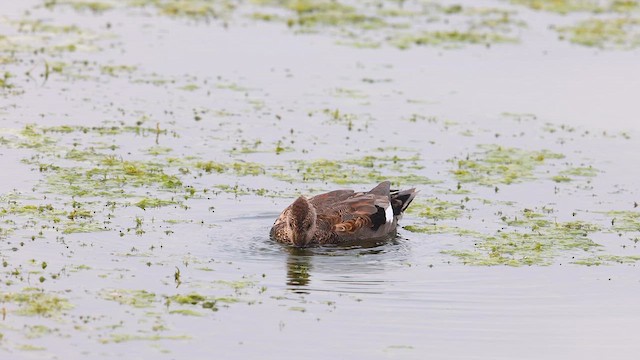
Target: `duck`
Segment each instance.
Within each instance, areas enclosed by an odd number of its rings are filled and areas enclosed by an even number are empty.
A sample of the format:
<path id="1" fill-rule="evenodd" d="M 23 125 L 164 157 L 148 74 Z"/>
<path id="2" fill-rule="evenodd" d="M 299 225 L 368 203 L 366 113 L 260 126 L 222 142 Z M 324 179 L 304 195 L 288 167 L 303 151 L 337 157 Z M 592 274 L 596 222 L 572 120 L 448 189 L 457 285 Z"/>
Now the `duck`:
<path id="1" fill-rule="evenodd" d="M 368 192 L 357 192 L 349 189 L 335 190 L 308 198 L 300 195 L 293 203 L 286 207 L 275 221 L 270 231 L 270 237 L 276 241 L 298 248 L 330 244 L 351 243 L 363 241 L 388 239 L 395 236 L 397 224 L 405 211 L 418 193 L 415 188 L 400 191 L 390 189 L 391 181 L 383 181 Z"/>

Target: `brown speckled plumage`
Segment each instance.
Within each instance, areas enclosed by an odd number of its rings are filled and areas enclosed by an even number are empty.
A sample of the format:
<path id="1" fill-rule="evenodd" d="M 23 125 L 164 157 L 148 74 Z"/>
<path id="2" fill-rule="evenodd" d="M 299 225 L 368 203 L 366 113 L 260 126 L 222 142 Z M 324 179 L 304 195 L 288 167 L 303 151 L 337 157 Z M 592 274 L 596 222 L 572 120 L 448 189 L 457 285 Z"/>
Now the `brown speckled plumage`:
<path id="1" fill-rule="evenodd" d="M 386 181 L 381 183 L 370 191 L 357 193 L 352 190 L 337 190 L 315 196 L 308 199 L 302 196 L 297 199 L 283 211 L 273 225 L 270 234 L 273 239 L 298 247 L 373 239 L 382 239 L 395 233 L 397 222 L 405 210 L 417 194 L 414 188 L 402 191 L 390 190 L 390 183 Z"/>

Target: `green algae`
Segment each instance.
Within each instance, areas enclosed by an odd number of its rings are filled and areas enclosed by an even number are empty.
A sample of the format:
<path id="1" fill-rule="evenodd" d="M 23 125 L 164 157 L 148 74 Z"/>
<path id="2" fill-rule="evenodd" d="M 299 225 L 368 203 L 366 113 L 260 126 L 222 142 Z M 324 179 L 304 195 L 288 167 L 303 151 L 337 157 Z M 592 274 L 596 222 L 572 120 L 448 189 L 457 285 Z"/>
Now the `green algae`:
<path id="1" fill-rule="evenodd" d="M 428 224 L 426 225 L 408 225 L 403 227 L 403 229 L 413 232 L 417 233 L 430 234 L 432 235 L 437 234 L 449 234 L 458 236 L 463 237 L 480 237 L 483 235 L 481 233 L 476 231 L 455 226 L 446 225 L 440 224 Z"/>
<path id="2" fill-rule="evenodd" d="M 451 171 L 455 178 L 462 183 L 474 183 L 487 186 L 494 186 L 498 184 L 512 184 L 535 179 L 535 170 L 539 167 L 545 164 L 545 160 L 563 159 L 564 155 L 545 150 L 535 151 L 491 145 L 481 145 L 480 148 L 483 151 L 469 155 L 466 159 L 454 159 L 450 161 L 457 164 L 457 169 Z"/>
<path id="3" fill-rule="evenodd" d="M 457 47 L 467 44 L 476 44 L 489 45 L 499 43 L 518 42 L 517 36 L 513 35 L 515 29 L 524 26 L 524 22 L 514 19 L 515 12 L 496 8 L 466 7 L 459 5 L 446 6 L 435 3 L 424 3 L 418 8 L 404 7 L 402 3 L 352 2 L 346 4 L 340 1 L 312 0 L 253 0 L 260 6 L 273 12 L 254 12 L 251 16 L 254 20 L 282 22 L 295 31 L 305 33 L 328 29 L 332 35 L 339 38 L 338 43 L 360 48 L 376 48 L 385 43 L 402 49 L 415 45 L 422 45 L 448 47 Z M 434 29 L 426 30 L 424 24 L 428 27 Z"/>
<path id="4" fill-rule="evenodd" d="M 339 1 L 313 0 L 254 0 L 254 3 L 264 6 L 277 7 L 288 10 L 290 15 L 286 17 L 281 17 L 262 13 L 261 16 L 254 16 L 255 19 L 270 21 L 277 20 L 282 20 L 290 27 L 296 26 L 309 28 L 320 26 L 328 26 L 337 27 L 349 25 L 367 29 L 379 28 L 386 25 L 383 19 L 375 16 L 370 16 L 363 13 L 353 6 L 343 4 Z"/>
<path id="5" fill-rule="evenodd" d="M 17 304 L 19 308 L 14 311 L 17 315 L 28 316 L 33 316 L 56 317 L 60 315 L 66 310 L 72 309 L 73 305 L 66 299 L 55 294 L 46 292 L 44 290 L 35 288 L 25 288 L 19 292 L 0 292 L 0 301 L 4 303 L 10 303 Z"/>
<path id="6" fill-rule="evenodd" d="M 238 4 L 233 1 L 223 0 L 219 1 L 197 0 L 128 0 L 126 5 L 136 7 L 146 7 L 155 8 L 159 14 L 171 17 L 181 17 L 200 20 L 219 18 L 226 19 L 230 17 Z"/>
<path id="7" fill-rule="evenodd" d="M 78 196 L 112 196 L 119 193 L 123 197 L 127 196 L 126 187 L 137 187 L 158 186 L 162 189 L 174 190 L 182 186 L 182 182 L 177 176 L 164 173 L 164 166 L 159 163 L 155 163 L 139 161 L 130 161 L 110 159 L 106 158 L 103 162 L 89 169 L 78 167 L 61 169 L 57 172 L 49 176 L 46 180 L 51 189 L 57 193 Z"/>
<path id="8" fill-rule="evenodd" d="M 476 44 L 487 45 L 501 43 L 514 43 L 518 41 L 515 37 L 495 33 L 485 32 L 465 31 L 457 30 L 452 30 L 448 31 L 425 31 L 412 34 L 405 34 L 396 36 L 391 40 L 391 44 L 401 49 L 407 49 L 413 45 L 422 46 L 428 45 L 433 46 L 437 46 L 458 47 L 462 44 Z"/>
<path id="9" fill-rule="evenodd" d="M 178 204 L 178 202 L 171 200 L 165 200 L 154 198 L 145 198 L 135 203 L 134 205 L 144 210 L 148 208 L 156 208 Z"/>
<path id="10" fill-rule="evenodd" d="M 570 26 L 556 27 L 561 39 L 566 39 L 573 43 L 580 45 L 605 49 L 633 49 L 640 46 L 640 18 L 623 17 L 619 18 L 594 18 L 581 21 L 574 25 Z"/>
<path id="11" fill-rule="evenodd" d="M 563 170 L 557 175 L 551 178 L 556 182 L 569 182 L 574 180 L 577 178 L 589 178 L 597 176 L 599 172 L 598 170 L 590 166 L 586 167 L 574 167 Z"/>
<path id="12" fill-rule="evenodd" d="M 231 172 L 239 176 L 249 176 L 247 175 L 255 176 L 260 175 L 265 173 L 265 169 L 261 164 L 249 162 L 239 161 L 231 163 L 223 163 L 212 161 L 200 161 L 195 163 L 195 167 L 208 173 L 220 173 Z"/>
<path id="13" fill-rule="evenodd" d="M 103 344 L 114 343 L 120 343 L 134 341 L 152 341 L 175 340 L 190 340 L 192 337 L 185 335 L 165 335 L 153 334 L 149 335 L 145 334 L 131 334 L 113 333 L 106 337 L 100 338 L 99 342 Z"/>
<path id="14" fill-rule="evenodd" d="M 617 232 L 621 233 L 636 232 L 640 232 L 640 212 L 631 210 L 617 210 L 615 211 L 610 211 L 605 213 L 611 220 L 611 230 Z"/>
<path id="15" fill-rule="evenodd" d="M 544 215 L 525 209 L 521 215 L 511 218 L 502 218 L 508 228 L 499 230 L 493 235 L 484 235 L 474 244 L 475 250 L 448 250 L 443 252 L 457 257 L 465 264 L 474 265 L 508 265 L 512 266 L 531 265 L 549 265 L 563 252 L 590 251 L 601 246 L 589 238 L 590 234 L 601 231 L 597 225 L 581 221 L 559 223 L 543 218 Z"/>
<path id="16" fill-rule="evenodd" d="M 44 337 L 54 333 L 55 332 L 57 332 L 57 329 L 53 329 L 44 325 L 32 325 L 34 326 L 29 326 L 27 327 L 27 331 L 25 335 L 26 338 L 31 339 L 35 339 Z"/>
<path id="17" fill-rule="evenodd" d="M 619 255 L 603 254 L 601 255 L 597 255 L 586 258 L 576 260 L 572 262 L 573 264 L 591 266 L 609 265 L 618 264 L 634 264 L 638 261 L 640 261 L 640 255 Z"/>
<path id="18" fill-rule="evenodd" d="M 512 3 L 526 6 L 532 9 L 537 10 L 553 12 L 563 14 L 574 12 L 591 12 L 595 13 L 610 12 L 628 12 L 634 10 L 640 9 L 640 3 L 634 0 L 615 0 L 595 1 L 573 0 L 510 0 Z"/>
<path id="19" fill-rule="evenodd" d="M 82 11 L 103 12 L 114 8 L 114 4 L 107 2 L 103 1 L 83 0 L 46 0 L 44 4 L 45 7 L 50 8 L 61 6 L 69 7 L 77 11 Z"/>
<path id="20" fill-rule="evenodd" d="M 459 236 L 473 240 L 473 249 L 455 249 L 441 251 L 446 254 L 457 257 L 463 264 L 479 266 L 505 265 L 512 266 L 535 265 L 549 265 L 562 255 L 568 253 L 592 252 L 600 249 L 600 245 L 592 240 L 590 235 L 601 232 L 602 228 L 595 224 L 579 220 L 566 222 L 558 222 L 549 217 L 552 210 L 542 208 L 542 212 L 529 209 L 525 209 L 515 215 L 501 217 L 502 225 L 492 233 L 473 230 L 445 224 L 420 224 L 405 226 L 404 230 L 433 235 L 442 234 Z M 450 219 L 455 219 L 455 212 Z"/>
<path id="21" fill-rule="evenodd" d="M 170 314 L 177 314 L 185 316 L 192 316 L 199 317 L 203 316 L 203 314 L 194 310 L 190 309 L 178 309 L 174 310 L 170 310 L 169 313 Z"/>
<path id="22" fill-rule="evenodd" d="M 455 203 L 435 198 L 430 198 L 426 199 L 420 198 L 412 202 L 411 206 L 407 209 L 407 213 L 424 218 L 436 220 L 445 220 L 456 219 L 461 217 L 465 208 L 462 203 Z"/>
<path id="23" fill-rule="evenodd" d="M 138 290 L 120 289 L 116 290 L 112 289 L 107 289 L 99 292 L 98 296 L 105 300 L 113 301 L 136 308 L 148 308 L 153 306 L 156 301 L 156 295 L 145 290 Z"/>
<path id="24" fill-rule="evenodd" d="M 21 344 L 16 346 L 17 349 L 23 351 L 43 351 L 47 349 L 44 347 L 34 345 L 30 344 Z"/>
<path id="25" fill-rule="evenodd" d="M 271 175 L 284 181 L 325 182 L 340 184 L 356 184 L 373 183 L 388 180 L 395 185 L 414 184 L 431 184 L 435 182 L 423 176 L 412 174 L 401 174 L 407 168 L 419 168 L 417 162 L 419 158 L 415 157 L 408 158 L 367 156 L 360 158 L 355 158 L 339 161 L 322 159 L 310 161 L 295 160 L 291 162 L 295 176 L 285 172 L 274 171 Z M 393 175 L 388 174 L 380 169 L 392 170 Z"/>

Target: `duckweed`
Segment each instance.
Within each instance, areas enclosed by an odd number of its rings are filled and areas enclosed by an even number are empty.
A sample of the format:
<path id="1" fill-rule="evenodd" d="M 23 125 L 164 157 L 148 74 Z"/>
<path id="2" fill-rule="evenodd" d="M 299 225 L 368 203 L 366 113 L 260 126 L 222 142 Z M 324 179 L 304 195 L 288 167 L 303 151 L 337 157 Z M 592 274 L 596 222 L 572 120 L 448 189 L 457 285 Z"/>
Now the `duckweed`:
<path id="1" fill-rule="evenodd" d="M 426 31 L 415 34 L 409 34 L 399 35 L 391 40 L 392 44 L 401 49 L 407 49 L 412 45 L 425 46 L 423 45 L 458 47 L 462 44 L 478 44 L 487 45 L 501 43 L 513 43 L 518 41 L 516 37 L 503 35 L 498 33 L 454 30 L 448 31 Z"/>
<path id="2" fill-rule="evenodd" d="M 616 232 L 626 233 L 627 232 L 640 232 L 640 211 L 627 210 L 629 211 L 612 211 L 605 213 L 611 220 L 611 229 Z"/>
<path id="3" fill-rule="evenodd" d="M 636 18 L 624 17 L 623 18 L 591 19 L 581 21 L 572 26 L 559 27 L 556 29 L 560 35 L 560 39 L 566 39 L 573 43 L 581 45 L 606 49 L 612 48 L 627 49 L 633 49 L 640 46 L 640 19 Z"/>
<path id="4" fill-rule="evenodd" d="M 129 0 L 128 3 L 130 6 L 143 7 L 151 7 L 158 10 L 159 14 L 174 17 L 184 17 L 194 19 L 211 19 L 220 18 L 225 19 L 231 16 L 237 5 L 237 2 L 227 0 L 219 1 L 195 0 Z"/>
<path id="5" fill-rule="evenodd" d="M 145 290 L 112 289 L 101 290 L 98 295 L 105 300 L 113 301 L 136 308 L 148 308 L 153 306 L 156 301 L 156 295 Z"/>
<path id="6" fill-rule="evenodd" d="M 336 161 L 321 159 L 309 162 L 300 160 L 292 161 L 293 168 L 297 176 L 290 175 L 290 172 L 274 172 L 272 175 L 277 178 L 287 181 L 297 181 L 314 182 L 318 181 L 339 184 L 348 184 L 371 183 L 379 182 L 385 180 L 390 180 L 394 185 L 415 184 L 430 184 L 435 182 L 423 176 L 412 174 L 402 174 L 403 167 L 417 166 L 417 158 L 382 157 L 366 156 L 365 157 L 340 161 Z M 387 169 L 392 170 L 393 175 L 387 175 L 379 169 Z"/>
<path id="7" fill-rule="evenodd" d="M 443 200 L 436 198 L 423 199 L 419 198 L 412 202 L 411 206 L 407 209 L 407 213 L 421 217 L 435 220 L 454 219 L 460 218 L 464 210 L 464 205 Z"/>
<path id="8" fill-rule="evenodd" d="M 14 303 L 18 305 L 18 309 L 14 311 L 17 315 L 32 316 L 56 317 L 66 310 L 72 309 L 73 305 L 66 299 L 55 294 L 46 292 L 44 290 L 36 288 L 25 288 L 19 292 L 0 292 L 0 300 L 4 303 Z"/>
<path id="9" fill-rule="evenodd" d="M 588 178 L 597 176 L 599 171 L 593 167 L 589 166 L 590 167 L 576 167 L 567 169 L 562 171 L 557 175 L 551 178 L 556 182 L 569 182 L 578 178 Z"/>
<path id="10" fill-rule="evenodd" d="M 465 159 L 453 159 L 451 162 L 457 163 L 457 169 L 451 171 L 457 180 L 463 183 L 474 183 L 487 186 L 494 186 L 497 184 L 512 184 L 535 179 L 535 170 L 539 167 L 545 164 L 545 160 L 563 159 L 564 155 L 545 150 L 537 151 L 532 151 L 515 148 L 511 148 L 494 145 L 480 145 L 481 152 L 475 153 L 469 156 Z"/>
<path id="11" fill-rule="evenodd" d="M 148 208 L 157 208 L 177 204 L 177 202 L 172 200 L 165 200 L 153 198 L 145 198 L 135 203 L 135 207 L 136 206 L 144 210 Z"/>
<path id="12" fill-rule="evenodd" d="M 510 0 L 513 3 L 527 6 L 535 10 L 549 11 L 564 14 L 572 12 L 592 12 L 596 13 L 607 12 L 626 12 L 640 8 L 640 4 L 634 0 L 616 0 L 594 1 L 572 0 L 555 0 L 551 1 L 547 0 Z"/>
<path id="13" fill-rule="evenodd" d="M 157 335 L 159 334 L 149 335 L 129 334 L 111 333 L 108 337 L 100 338 L 99 341 L 104 344 L 111 343 L 120 343 L 132 341 L 150 341 L 173 340 L 188 340 L 192 337 L 185 335 Z"/>
<path id="14" fill-rule="evenodd" d="M 382 3 L 352 2 L 347 5 L 340 1 L 309 0 L 301 1 L 277 0 L 254 0 L 258 5 L 285 11 L 264 12 L 256 12 L 251 16 L 255 20 L 284 22 L 291 28 L 299 32 L 308 32 L 323 28 L 335 29 L 333 34 L 339 38 L 338 43 L 361 48 L 375 48 L 385 43 L 404 49 L 412 45 L 420 45 L 453 47 L 465 44 L 479 44 L 488 45 L 496 43 L 517 42 L 517 37 L 512 34 L 516 28 L 523 26 L 523 22 L 513 19 L 514 12 L 499 9 L 466 7 L 459 5 L 446 6 L 435 3 L 425 3 L 418 9 L 387 2 Z M 428 24 L 434 30 L 426 30 L 424 24 Z"/>
<path id="15" fill-rule="evenodd" d="M 101 1 L 83 0 L 47 0 L 44 4 L 45 7 L 50 8 L 61 6 L 67 6 L 72 8 L 78 11 L 88 10 L 94 12 L 101 12 L 105 11 L 110 10 L 115 6 L 108 2 Z"/>
<path id="16" fill-rule="evenodd" d="M 624 256 L 620 255 L 605 254 L 601 254 L 586 258 L 573 261 L 572 264 L 591 266 L 607 265 L 616 264 L 634 264 L 638 261 L 640 261 L 640 255 L 628 255 Z"/>

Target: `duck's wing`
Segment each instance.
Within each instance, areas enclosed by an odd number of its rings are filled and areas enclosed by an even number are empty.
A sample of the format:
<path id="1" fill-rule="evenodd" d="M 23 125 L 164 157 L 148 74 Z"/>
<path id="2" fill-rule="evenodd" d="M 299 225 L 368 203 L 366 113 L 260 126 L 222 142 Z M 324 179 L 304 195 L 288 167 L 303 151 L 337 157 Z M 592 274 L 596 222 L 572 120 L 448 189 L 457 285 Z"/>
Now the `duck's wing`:
<path id="1" fill-rule="evenodd" d="M 322 220 L 329 224 L 334 232 L 343 238 L 372 238 L 386 235 L 395 228 L 395 224 L 392 207 L 390 202 L 389 183 L 383 182 L 367 193 L 355 193 L 341 201 L 335 203 L 330 207 L 323 207 L 317 208 L 318 213 Z"/>
<path id="2" fill-rule="evenodd" d="M 319 208 L 328 208 L 334 206 L 339 203 L 347 199 L 353 195 L 354 190 L 337 190 L 315 196 L 309 199 L 309 201 L 314 207 Z"/>

